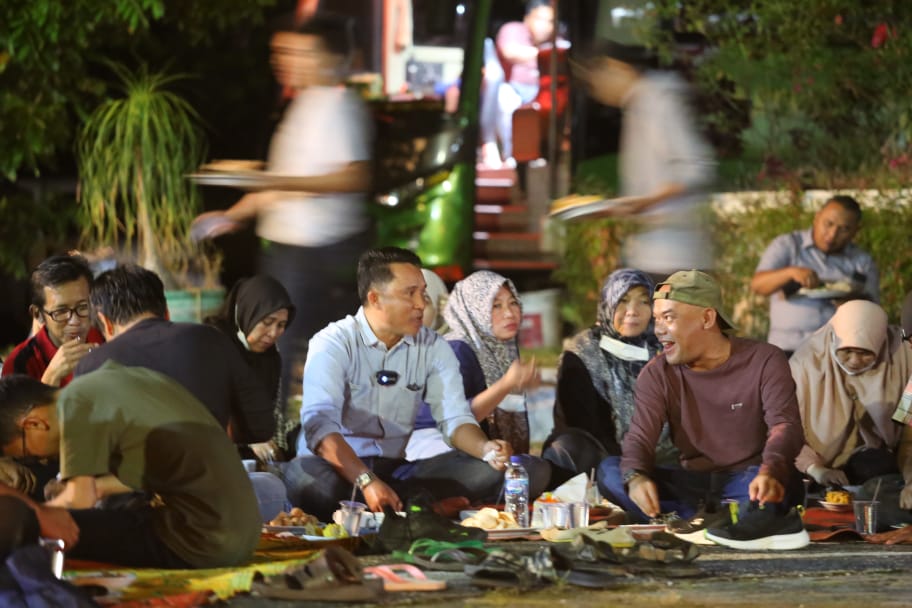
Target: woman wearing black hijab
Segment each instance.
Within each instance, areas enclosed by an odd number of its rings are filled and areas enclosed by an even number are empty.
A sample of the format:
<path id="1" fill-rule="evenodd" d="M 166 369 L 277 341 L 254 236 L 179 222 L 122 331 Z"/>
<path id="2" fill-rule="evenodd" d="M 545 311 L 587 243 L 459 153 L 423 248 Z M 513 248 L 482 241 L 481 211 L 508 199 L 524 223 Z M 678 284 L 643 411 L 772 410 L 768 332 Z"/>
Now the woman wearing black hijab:
<path id="1" fill-rule="evenodd" d="M 217 314 L 207 318 L 205 322 L 217 328 L 230 337 L 244 358 L 274 397 L 275 401 L 274 413 L 276 425 L 275 436 L 268 442 L 249 446 L 260 460 L 266 462 L 282 456 L 289 446 L 288 434 L 298 426 L 298 420 L 286 418 L 286 405 L 280 402 L 281 388 L 280 384 L 282 365 L 281 356 L 277 348 L 277 341 L 294 318 L 295 308 L 285 288 L 271 276 L 261 274 L 236 282 Z"/>

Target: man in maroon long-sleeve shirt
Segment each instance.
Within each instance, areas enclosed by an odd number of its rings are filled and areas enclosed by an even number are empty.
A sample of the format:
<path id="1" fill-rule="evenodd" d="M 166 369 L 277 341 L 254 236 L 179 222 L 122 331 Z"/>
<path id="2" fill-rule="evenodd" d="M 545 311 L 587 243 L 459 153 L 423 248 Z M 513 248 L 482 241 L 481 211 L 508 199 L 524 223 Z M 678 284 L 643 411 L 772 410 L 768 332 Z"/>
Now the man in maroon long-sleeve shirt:
<path id="1" fill-rule="evenodd" d="M 720 287 L 712 277 L 697 271 L 680 271 L 658 285 L 654 298 L 655 332 L 665 350 L 645 367 L 636 381 L 636 407 L 629 432 L 624 436 L 620 466 L 629 497 L 646 515 L 655 516 L 669 503 L 680 513 L 693 512 L 699 502 L 708 498 L 778 503 L 784 500 L 792 464 L 804 441 L 793 382 L 785 354 L 777 348 L 764 343 L 727 336 L 733 325 L 722 312 Z M 668 423 L 673 441 L 680 451 L 681 470 L 656 469 L 653 454 L 664 423 Z"/>

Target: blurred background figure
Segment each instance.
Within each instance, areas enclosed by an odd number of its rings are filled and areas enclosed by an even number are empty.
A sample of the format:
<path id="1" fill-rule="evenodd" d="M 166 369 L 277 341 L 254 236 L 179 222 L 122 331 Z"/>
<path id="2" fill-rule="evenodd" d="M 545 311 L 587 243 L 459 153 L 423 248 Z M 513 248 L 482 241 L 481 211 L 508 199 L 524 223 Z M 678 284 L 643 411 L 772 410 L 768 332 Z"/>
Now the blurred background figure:
<path id="1" fill-rule="evenodd" d="M 229 337 L 242 356 L 274 400 L 275 436 L 269 441 L 248 446 L 260 461 L 287 460 L 287 447 L 294 444 L 297 429 L 300 424 L 297 416 L 288 417 L 286 404 L 280 400 L 282 360 L 277 343 L 288 327 L 294 320 L 296 309 L 284 287 L 272 277 L 265 275 L 257 275 L 240 281 L 233 286 L 221 308 L 216 314 L 205 319 L 205 323 L 213 326 Z"/>
<path id="2" fill-rule="evenodd" d="M 355 271 L 359 254 L 370 245 L 370 233 L 364 198 L 370 183 L 370 131 L 365 107 L 357 95 L 343 87 L 353 45 L 351 25 L 345 18 L 317 13 L 299 25 L 277 32 L 272 39 L 272 61 L 278 83 L 296 92 L 273 136 L 270 147 L 265 180 L 269 189 L 246 195 L 227 211 L 202 214 L 196 223 L 214 226 L 205 236 L 211 237 L 240 228 L 243 223 L 255 220 L 257 235 L 265 241 L 260 266 L 263 272 L 277 279 L 288 290 L 298 318 L 278 340 L 282 351 L 282 402 L 286 404 L 291 385 L 301 385 L 299 369 L 311 336 L 341 315 L 358 308 Z"/>
<path id="3" fill-rule="evenodd" d="M 505 160 L 512 161 L 512 115 L 520 106 L 533 100 L 539 92 L 539 74 L 538 55 L 540 47 L 551 42 L 555 26 L 555 14 L 550 0 L 528 0 L 525 9 L 525 15 L 522 21 L 508 22 L 498 30 L 494 44 L 486 44 L 484 87 L 481 105 L 480 126 L 481 147 L 480 162 L 490 168 L 499 168 Z"/>
<path id="4" fill-rule="evenodd" d="M 657 69 L 658 60 L 643 48 L 608 42 L 583 66 L 576 66 L 575 75 L 585 82 L 591 96 L 601 103 L 620 108 L 623 114 L 619 150 L 619 175 L 621 200 L 603 213 L 618 216 L 634 216 L 640 225 L 640 232 L 625 243 L 623 254 L 625 264 L 649 272 L 659 281 L 678 269 L 709 269 L 712 265 L 712 251 L 710 235 L 703 225 L 700 208 L 707 201 L 703 191 L 709 187 L 715 176 L 715 163 L 711 149 L 701 135 L 688 107 L 688 86 L 676 72 Z"/>

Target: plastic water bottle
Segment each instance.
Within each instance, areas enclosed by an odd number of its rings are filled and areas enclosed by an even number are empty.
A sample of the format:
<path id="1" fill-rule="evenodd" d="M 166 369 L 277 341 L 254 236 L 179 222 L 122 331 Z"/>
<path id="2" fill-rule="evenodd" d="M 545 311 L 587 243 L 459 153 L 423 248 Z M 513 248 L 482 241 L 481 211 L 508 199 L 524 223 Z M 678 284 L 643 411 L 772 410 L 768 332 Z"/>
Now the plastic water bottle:
<path id="1" fill-rule="evenodd" d="M 505 501 L 505 512 L 513 515 L 519 527 L 525 528 L 529 527 L 529 476 L 522 464 L 519 456 L 511 456 L 510 461 L 505 473 L 504 489 Z"/>

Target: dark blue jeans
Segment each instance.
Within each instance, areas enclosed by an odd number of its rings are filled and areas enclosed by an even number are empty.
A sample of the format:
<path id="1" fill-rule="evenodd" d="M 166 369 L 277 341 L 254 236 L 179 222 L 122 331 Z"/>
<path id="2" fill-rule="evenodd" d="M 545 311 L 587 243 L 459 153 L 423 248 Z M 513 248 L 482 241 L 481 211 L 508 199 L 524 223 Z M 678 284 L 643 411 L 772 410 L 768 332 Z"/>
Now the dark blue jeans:
<path id="1" fill-rule="evenodd" d="M 759 466 L 751 466 L 739 471 L 729 472 L 697 472 L 665 466 L 655 468 L 649 477 L 657 484 L 661 513 L 674 512 L 683 519 L 688 519 L 694 515 L 699 508 L 700 504 L 731 499 L 741 503 L 749 501 L 749 485 L 759 471 Z M 625 510 L 632 523 L 648 523 L 650 519 L 628 496 L 622 479 L 619 456 L 612 456 L 603 460 L 599 466 L 598 475 L 598 486 L 602 495 Z"/>
<path id="2" fill-rule="evenodd" d="M 422 493 L 430 494 L 434 500 L 457 496 L 463 496 L 474 502 L 493 503 L 498 501 L 503 484 L 504 474 L 492 468 L 489 464 L 458 450 L 453 450 L 428 459 L 409 462 L 402 459 L 380 458 L 362 458 L 366 465 L 395 491 L 403 502 Z M 339 501 L 351 498 L 352 485 L 338 474 L 327 461 L 317 456 L 303 456 L 283 464 L 282 472 L 291 503 L 325 521 L 331 521 L 332 513 L 339 507 Z M 550 478 L 550 464 L 539 458 L 525 455 L 521 458 L 530 478 L 530 501 L 544 490 Z"/>

